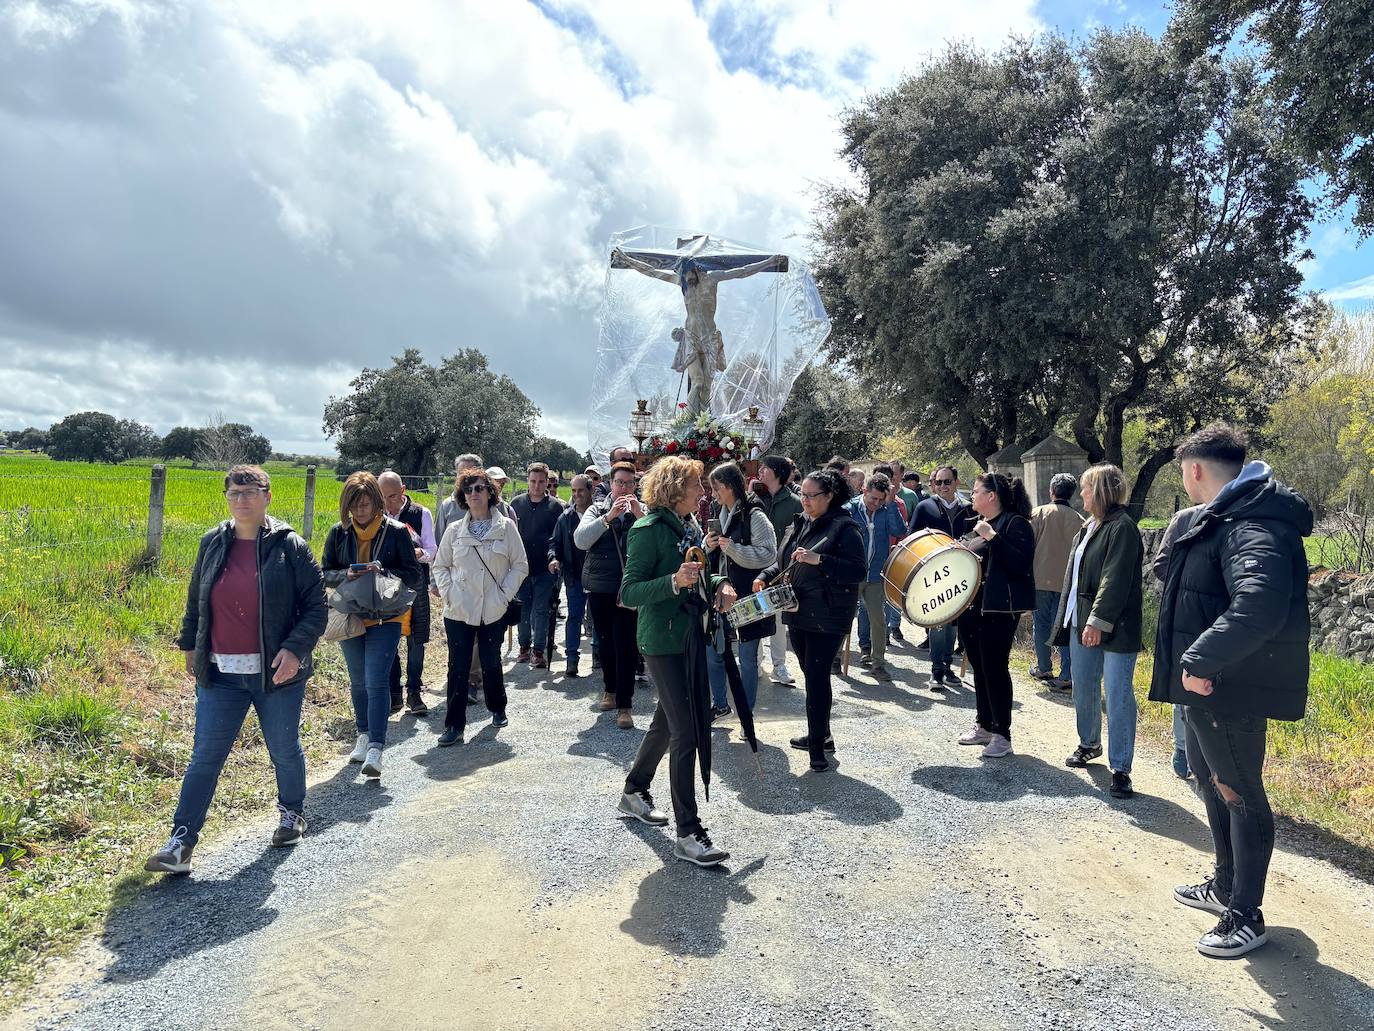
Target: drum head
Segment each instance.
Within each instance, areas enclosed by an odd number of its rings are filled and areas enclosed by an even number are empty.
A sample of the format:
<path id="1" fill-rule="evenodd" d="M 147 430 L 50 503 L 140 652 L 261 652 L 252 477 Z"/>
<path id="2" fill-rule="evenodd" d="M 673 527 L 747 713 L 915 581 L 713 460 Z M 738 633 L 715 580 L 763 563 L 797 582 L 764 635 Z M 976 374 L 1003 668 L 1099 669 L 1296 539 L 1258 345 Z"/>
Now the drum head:
<path id="1" fill-rule="evenodd" d="M 911 573 L 906 586 L 904 612 L 908 619 L 922 627 L 932 627 L 946 624 L 957 618 L 973 599 L 981 583 L 981 565 L 974 554 L 961 546 L 950 546 L 928 555 Z"/>

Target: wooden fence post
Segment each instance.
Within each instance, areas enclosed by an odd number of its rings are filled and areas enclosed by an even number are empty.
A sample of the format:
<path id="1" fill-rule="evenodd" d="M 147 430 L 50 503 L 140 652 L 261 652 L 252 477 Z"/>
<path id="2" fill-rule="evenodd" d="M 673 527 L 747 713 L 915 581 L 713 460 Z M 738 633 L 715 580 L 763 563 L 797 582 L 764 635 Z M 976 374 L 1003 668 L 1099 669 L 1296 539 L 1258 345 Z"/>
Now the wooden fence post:
<path id="1" fill-rule="evenodd" d="M 308 465 L 306 469 L 306 476 L 303 523 L 303 538 L 308 544 L 312 539 L 315 513 L 316 475 L 317 468 L 315 465 Z"/>
<path id="2" fill-rule="evenodd" d="M 166 465 L 154 464 L 151 469 L 149 504 L 147 526 L 146 554 L 147 560 L 155 562 L 160 558 L 162 547 L 166 486 Z"/>

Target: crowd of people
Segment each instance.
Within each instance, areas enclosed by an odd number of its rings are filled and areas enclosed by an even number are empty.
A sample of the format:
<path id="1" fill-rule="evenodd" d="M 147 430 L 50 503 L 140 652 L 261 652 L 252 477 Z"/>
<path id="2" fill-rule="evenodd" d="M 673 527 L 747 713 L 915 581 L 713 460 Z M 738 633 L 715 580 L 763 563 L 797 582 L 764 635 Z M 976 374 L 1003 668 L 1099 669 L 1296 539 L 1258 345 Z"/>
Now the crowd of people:
<path id="1" fill-rule="evenodd" d="M 752 479 L 734 462 L 711 468 L 683 457 L 663 457 L 641 474 L 629 449 L 615 449 L 604 474 L 594 466 L 572 478 L 569 504 L 556 497 L 556 478 L 542 462 L 527 466 L 524 491 L 506 501 L 507 475 L 471 454 L 458 456 L 454 490 L 433 513 L 410 498 L 398 474 L 348 476 L 319 560 L 291 528 L 270 515 L 271 480 L 258 466 L 236 466 L 224 479 L 229 518 L 201 539 L 178 643 L 198 687 L 194 747 L 167 843 L 146 861 L 149 871 L 186 873 L 224 762 L 250 707 L 256 709 L 278 782 L 276 846 L 297 844 L 307 830 L 300 713 L 314 648 L 329 627 L 347 665 L 357 736 L 350 758 L 367 778 L 381 778 L 390 716 L 428 714 L 422 691 L 432 602 L 440 605 L 448 652 L 441 748 L 463 744 L 470 706 L 483 702 L 495 729 L 510 724 L 502 649 L 508 632 L 517 635 L 517 665 L 549 669 L 565 604 L 564 678 L 579 678 L 584 637 L 603 687 L 597 707 L 632 731 L 634 695 L 651 685 L 656 704 L 616 806 L 622 814 L 655 826 L 676 825 L 675 856 L 706 867 L 728 858 L 701 823 L 694 785 L 703 732 L 731 717 L 731 680 L 741 720 L 756 706 L 764 663 L 779 690 L 796 687 L 788 656 L 805 692 L 806 732 L 790 740 L 818 776 L 834 768 L 833 680 L 855 635 L 860 675 L 891 683 L 889 649 L 904 643 L 900 612 L 888 602 L 883 575 L 893 548 L 920 531 L 940 531 L 979 557 L 979 588 L 955 621 L 921 629 L 930 669 L 923 687 L 939 693 L 964 684 L 957 657 L 971 674 L 976 720 L 958 740 L 992 761 L 1013 755 L 1013 648 L 1022 615 L 1031 612 L 1032 678 L 1073 697 L 1077 743 L 1065 764 L 1082 768 L 1103 756 L 1102 715 L 1105 708 L 1111 796 L 1131 799 L 1137 713 L 1133 680 L 1139 652 L 1154 648 L 1151 699 L 1175 706 L 1175 773 L 1197 777 L 1217 852 L 1211 877 L 1175 890 L 1175 900 L 1221 918 L 1197 945 L 1206 955 L 1237 956 L 1264 943 L 1263 890 L 1275 833 L 1262 779 L 1267 719 L 1300 719 L 1306 703 L 1308 629 L 1302 539 L 1313 524 L 1307 503 L 1247 456 L 1245 438 L 1229 426 L 1213 426 L 1183 440 L 1175 454 L 1192 507 L 1175 515 L 1149 568 L 1163 585 L 1156 638 L 1143 637 L 1145 553 L 1122 469 L 1106 464 L 1052 478 L 1044 502 L 1034 509 L 1020 479 L 980 472 L 964 494 L 957 469 L 942 465 L 927 480 L 894 461 L 864 473 L 840 458 L 803 476 L 783 455 L 766 456 Z M 337 634 L 327 593 L 366 577 L 400 584 L 414 596 L 405 611 L 378 613 Z M 782 614 L 735 627 L 721 615 L 737 601 L 783 582 L 794 601 Z M 657 808 L 649 789 L 666 754 L 672 817 Z"/>

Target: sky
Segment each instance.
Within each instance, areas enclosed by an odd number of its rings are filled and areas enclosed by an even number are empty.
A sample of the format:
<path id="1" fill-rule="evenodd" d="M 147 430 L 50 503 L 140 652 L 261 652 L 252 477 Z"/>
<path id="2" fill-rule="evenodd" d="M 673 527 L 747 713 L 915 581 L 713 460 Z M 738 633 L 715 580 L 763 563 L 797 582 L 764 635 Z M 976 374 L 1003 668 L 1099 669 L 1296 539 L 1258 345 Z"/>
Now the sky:
<path id="1" fill-rule="evenodd" d="M 1168 21 L 1164 5 L 1104 0 L 972 0 L 874 5 L 863 0 L 503 0 L 499 3 L 450 0 L 215 0 L 5 0 L 0 22 L 0 428 L 45 427 L 73 411 L 96 409 L 166 430 L 222 417 L 250 424 L 285 452 L 328 453 L 320 412 L 360 372 L 413 345 L 433 361 L 464 346 L 484 350 L 494 371 L 509 374 L 542 410 L 541 430 L 583 447 L 609 235 L 645 223 L 697 229 L 803 255 L 817 184 L 844 178 L 835 115 L 848 104 L 893 85 L 954 38 L 996 48 L 1008 35 L 1055 27 L 1073 35 L 1136 23 L 1157 34 Z M 1307 283 L 1347 307 L 1374 303 L 1374 252 L 1338 220 L 1314 228 Z"/>

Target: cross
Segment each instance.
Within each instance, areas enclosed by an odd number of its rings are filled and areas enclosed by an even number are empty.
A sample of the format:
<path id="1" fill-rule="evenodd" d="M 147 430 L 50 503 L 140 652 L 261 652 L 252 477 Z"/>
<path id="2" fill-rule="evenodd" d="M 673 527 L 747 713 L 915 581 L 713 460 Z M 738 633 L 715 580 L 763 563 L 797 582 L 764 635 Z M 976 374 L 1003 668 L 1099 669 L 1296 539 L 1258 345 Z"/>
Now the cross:
<path id="1" fill-rule="evenodd" d="M 788 272 L 789 264 L 787 255 L 739 253 L 712 248 L 710 237 L 704 234 L 678 240 L 676 251 L 650 249 L 626 251 L 616 246 L 611 252 L 610 265 L 611 269 L 631 269 L 663 281 L 677 283 L 682 291 L 686 315 L 684 326 L 672 331 L 678 347 L 672 366 L 674 371 L 686 373 L 688 381 L 688 409 L 694 415 L 708 410 L 713 376 L 727 368 L 722 338 L 715 321 L 718 283 L 726 280 L 743 278 L 764 272 Z"/>

